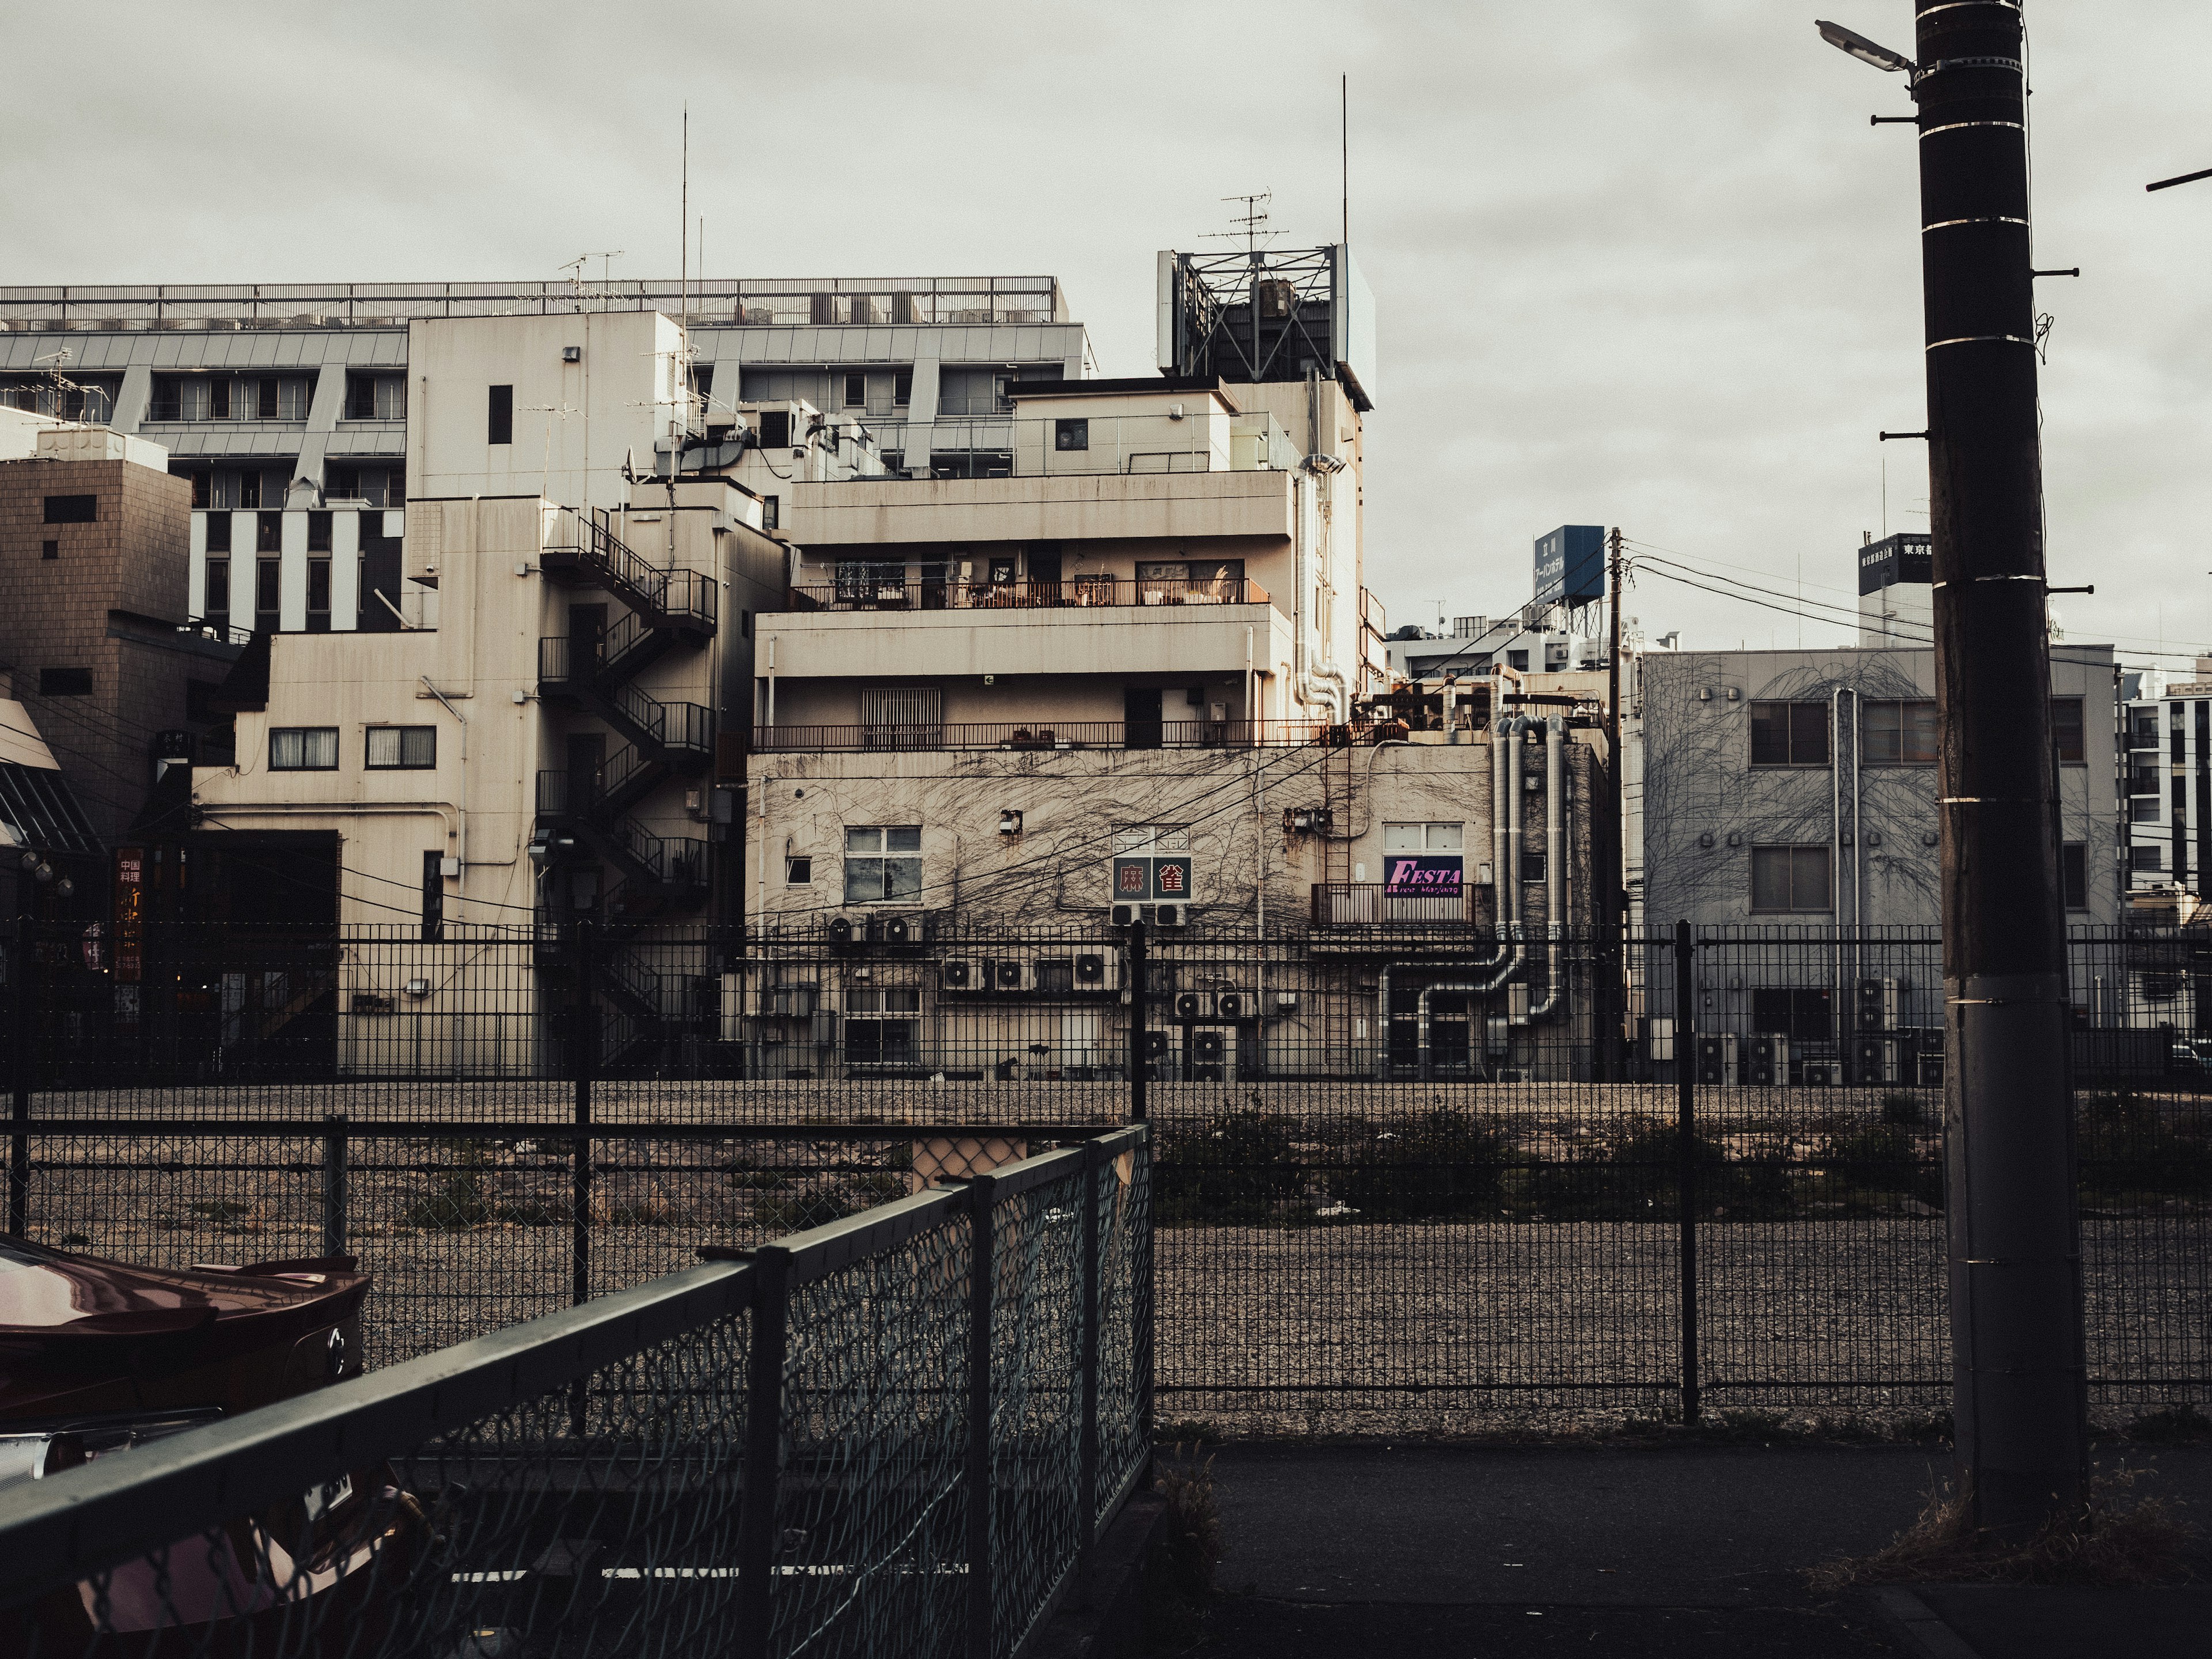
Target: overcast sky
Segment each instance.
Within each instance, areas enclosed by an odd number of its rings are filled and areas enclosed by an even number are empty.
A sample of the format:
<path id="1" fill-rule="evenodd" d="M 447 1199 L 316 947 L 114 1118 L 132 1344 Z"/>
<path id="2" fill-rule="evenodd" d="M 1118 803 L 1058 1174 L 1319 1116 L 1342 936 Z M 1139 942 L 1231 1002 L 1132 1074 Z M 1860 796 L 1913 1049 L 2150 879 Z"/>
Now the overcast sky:
<path id="1" fill-rule="evenodd" d="M 107 4 L 98 10 L 0 0 L 9 83 L 0 109 L 0 283 L 546 278 L 580 251 L 623 248 L 617 276 L 662 276 L 677 270 L 678 106 L 691 104 L 692 195 L 714 276 L 1055 273 L 1109 374 L 1152 372 L 1153 252 L 1226 228 L 1228 194 L 1269 188 L 1285 247 L 1334 240 L 1339 222 L 1338 74 L 1351 76 L 1352 242 L 1376 295 L 1381 366 L 1369 446 L 1367 577 L 1397 623 L 1510 609 L 1528 596 L 1530 540 L 1559 522 L 1618 524 L 1635 540 L 1792 593 L 1850 605 L 1861 532 L 1925 527 L 1925 447 L 1875 436 L 1923 425 L 1914 137 L 1867 117 L 1909 111 L 1902 84 L 1820 44 L 1815 10 L 1910 52 L 1905 0 L 1521 0 L 1414 5 L 713 4 Z M 2060 605 L 2070 638 L 2187 651 L 2212 640 L 2211 182 L 2146 196 L 2147 180 L 2212 165 L 2212 8 L 2197 0 L 2032 0 L 2039 264 L 2085 270 L 2039 285 L 2054 319 L 2044 386 L 2052 580 L 2100 587 Z M 1626 610 L 1696 644 L 1838 643 L 1844 631 L 1645 576 Z"/>

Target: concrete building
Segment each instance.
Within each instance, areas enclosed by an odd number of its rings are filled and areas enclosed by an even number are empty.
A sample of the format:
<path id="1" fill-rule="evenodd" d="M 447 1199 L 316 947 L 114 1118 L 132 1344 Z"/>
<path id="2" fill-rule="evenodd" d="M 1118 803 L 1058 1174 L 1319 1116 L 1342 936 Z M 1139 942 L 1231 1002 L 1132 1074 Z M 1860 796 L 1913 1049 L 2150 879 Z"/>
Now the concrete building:
<path id="1" fill-rule="evenodd" d="M 336 1062 L 347 1070 L 518 1071 L 539 1063 L 556 962 L 484 959 L 465 974 L 434 946 L 479 932 L 584 919 L 704 921 L 714 888 L 717 732 L 745 721 L 753 684 L 752 617 L 785 589 L 786 550 L 762 529 L 763 503 L 730 478 L 654 471 L 689 432 L 679 328 L 654 312 L 416 322 L 409 350 L 419 392 L 410 442 L 405 541 L 394 569 L 402 625 L 380 632 L 259 635 L 224 696 L 238 712 L 236 764 L 197 770 L 193 791 L 214 851 L 283 866 L 293 884 L 318 884 L 331 924 L 387 940 L 331 967 L 316 994 L 334 1007 Z M 612 953 L 601 964 L 610 1062 L 657 1036 L 666 1002 L 689 992 Z M 517 388 L 555 398 L 590 371 L 595 386 L 571 398 L 598 413 L 550 468 L 513 425 Z M 218 890 L 240 921 L 268 891 L 234 881 Z M 540 493 L 545 470 L 586 501 L 574 506 Z M 295 915 L 319 910 L 294 895 Z"/>
<path id="2" fill-rule="evenodd" d="M 1641 874 L 1641 917 L 1656 930 L 1687 919 L 1696 928 L 1799 942 L 1744 949 L 1741 963 L 1701 993 L 1700 1029 L 1716 1038 L 1789 1037 L 1791 1074 L 1832 1061 L 1843 1068 L 1833 1081 L 1922 1081 L 1911 1053 L 1863 1055 L 1850 1045 L 1855 983 L 1889 972 L 1872 964 L 1882 930 L 1911 929 L 1931 939 L 1942 924 L 1933 650 L 1845 648 L 1828 650 L 1650 653 L 1638 662 L 1636 714 L 1625 724 L 1641 856 L 1632 856 L 1632 880 Z M 2060 875 L 2069 926 L 2111 927 L 2119 921 L 2124 833 L 2113 800 L 2117 681 L 2109 646 L 2054 646 L 2051 680 L 2060 793 Z M 1926 963 L 1911 982 L 1893 975 L 1884 1030 L 1915 1034 L 1940 1055 L 1941 981 Z M 2079 988 L 2085 1020 L 2093 1015 L 2087 988 Z"/>
<path id="3" fill-rule="evenodd" d="M 82 803 L 96 841 L 111 848 L 129 836 L 165 764 L 221 755 L 228 721 L 208 701 L 228 673 L 238 650 L 188 625 L 186 545 L 191 527 L 188 485 L 170 475 L 160 446 L 99 428 L 0 410 L 0 577 L 9 599 L 0 617 L 0 665 Z M 93 884 L 92 896 L 104 898 L 105 883 Z"/>
<path id="4" fill-rule="evenodd" d="M 1899 532 L 1877 541 L 1869 536 L 1858 556 L 1859 646 L 1871 649 L 1891 649 L 1929 643 L 1933 636 L 1932 539 L 1927 533 Z"/>
<path id="5" fill-rule="evenodd" d="M 2120 731 L 2124 746 L 2119 773 L 2127 818 L 2125 890 L 2135 900 L 2181 895 L 2200 901 L 2212 888 L 2205 874 L 2212 861 L 2212 659 L 2199 659 L 2194 674 L 2138 670 L 2128 675 L 2131 696 L 2123 708 Z"/>

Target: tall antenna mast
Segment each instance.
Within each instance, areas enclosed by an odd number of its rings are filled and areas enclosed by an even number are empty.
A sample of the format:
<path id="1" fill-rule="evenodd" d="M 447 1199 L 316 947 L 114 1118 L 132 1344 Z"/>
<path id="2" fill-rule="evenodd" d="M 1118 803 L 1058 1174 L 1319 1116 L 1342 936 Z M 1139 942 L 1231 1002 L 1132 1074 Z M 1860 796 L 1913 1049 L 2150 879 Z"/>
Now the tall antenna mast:
<path id="1" fill-rule="evenodd" d="M 682 322 L 688 333 L 689 309 L 689 243 L 690 217 L 688 210 L 688 100 L 683 107 L 679 198 L 679 281 L 683 315 Z"/>

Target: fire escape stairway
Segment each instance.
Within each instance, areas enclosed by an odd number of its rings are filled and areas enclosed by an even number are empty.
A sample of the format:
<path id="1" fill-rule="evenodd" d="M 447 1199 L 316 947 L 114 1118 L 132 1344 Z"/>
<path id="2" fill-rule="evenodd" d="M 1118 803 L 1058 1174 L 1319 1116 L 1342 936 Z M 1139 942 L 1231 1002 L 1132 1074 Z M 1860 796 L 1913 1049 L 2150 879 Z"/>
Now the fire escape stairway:
<path id="1" fill-rule="evenodd" d="M 599 1056 L 604 1069 L 617 1073 L 651 1068 L 669 1035 L 660 974 L 646 963 L 634 950 L 617 946 L 601 952 L 595 959 L 595 981 L 607 1005 L 601 1019 Z"/>
<path id="2" fill-rule="evenodd" d="M 608 514 L 563 511 L 542 556 L 546 574 L 559 583 L 605 589 L 631 608 L 601 635 L 541 639 L 538 684 L 544 702 L 593 714 L 625 741 L 589 775 L 548 770 L 538 777 L 538 813 L 550 827 L 563 828 L 621 872 L 619 914 L 635 919 L 696 908 L 706 898 L 707 850 L 703 840 L 655 835 L 629 815 L 672 777 L 699 775 L 712 763 L 714 713 L 699 704 L 657 699 L 635 684 L 635 678 L 676 648 L 702 646 L 715 632 L 718 589 L 711 579 L 689 570 L 660 570 L 650 565 L 614 535 Z"/>

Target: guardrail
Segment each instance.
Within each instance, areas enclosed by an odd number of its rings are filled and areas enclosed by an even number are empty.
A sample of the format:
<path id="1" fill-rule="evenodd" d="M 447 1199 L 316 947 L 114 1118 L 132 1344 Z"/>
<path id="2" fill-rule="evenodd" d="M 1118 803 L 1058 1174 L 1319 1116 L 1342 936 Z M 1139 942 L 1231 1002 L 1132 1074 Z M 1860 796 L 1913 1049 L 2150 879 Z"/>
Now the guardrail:
<path id="1" fill-rule="evenodd" d="M 34 1659 L 58 1659 L 125 1639 L 182 1642 L 208 1652 L 490 1655 L 621 1650 L 647 1636 L 665 1653 L 1010 1655 L 1051 1611 L 1149 1461 L 1152 1365 L 1149 1132 L 1141 1125 L 741 1253 L 705 1247 L 701 1265 L 377 1373 L 0 1488 L 0 1600 Z"/>
<path id="2" fill-rule="evenodd" d="M 1250 579 L 1121 578 L 1105 574 L 1077 575 L 1058 580 L 983 580 L 927 578 L 911 581 L 893 574 L 879 579 L 850 579 L 830 585 L 794 585 L 788 589 L 789 606 L 793 611 L 1110 608 L 1271 604 L 1268 591 Z"/>
<path id="3" fill-rule="evenodd" d="M 1148 722 L 1073 720 L 981 723 L 908 722 L 837 726 L 760 726 L 754 728 L 753 750 L 755 753 L 877 752 L 921 752 L 978 750 L 1048 750 L 1095 748 L 1200 748 L 1289 747 L 1328 741 L 1333 729 L 1328 722 L 1273 720 L 1170 721 Z"/>

